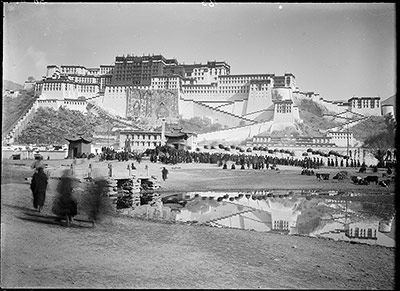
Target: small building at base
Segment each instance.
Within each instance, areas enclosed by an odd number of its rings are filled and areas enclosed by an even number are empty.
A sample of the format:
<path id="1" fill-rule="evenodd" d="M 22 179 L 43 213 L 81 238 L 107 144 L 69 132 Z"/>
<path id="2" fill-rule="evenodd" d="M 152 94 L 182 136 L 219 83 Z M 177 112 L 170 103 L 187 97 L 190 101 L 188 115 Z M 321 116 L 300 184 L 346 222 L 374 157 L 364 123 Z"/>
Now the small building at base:
<path id="1" fill-rule="evenodd" d="M 158 146 L 164 145 L 162 136 L 162 132 L 158 131 L 132 130 L 120 130 L 119 133 L 119 150 L 136 151 L 142 152 L 148 149 L 154 149 Z M 165 144 L 170 145 L 177 149 L 194 150 L 197 146 L 197 134 L 189 132 L 184 132 L 179 128 L 174 128 L 173 130 L 165 133 Z"/>
<path id="2" fill-rule="evenodd" d="M 166 144 L 172 146 L 176 149 L 181 150 L 194 150 L 197 145 L 197 134 L 188 132 L 184 132 L 181 128 L 173 128 L 171 132 L 166 132 L 165 135 L 166 140 Z"/>
<path id="3" fill-rule="evenodd" d="M 91 146 L 92 140 L 93 139 L 80 136 L 76 137 L 70 137 L 64 138 L 69 142 L 68 149 L 68 154 L 67 158 L 71 159 L 75 158 L 79 158 L 84 154 L 88 157 L 91 153 Z"/>

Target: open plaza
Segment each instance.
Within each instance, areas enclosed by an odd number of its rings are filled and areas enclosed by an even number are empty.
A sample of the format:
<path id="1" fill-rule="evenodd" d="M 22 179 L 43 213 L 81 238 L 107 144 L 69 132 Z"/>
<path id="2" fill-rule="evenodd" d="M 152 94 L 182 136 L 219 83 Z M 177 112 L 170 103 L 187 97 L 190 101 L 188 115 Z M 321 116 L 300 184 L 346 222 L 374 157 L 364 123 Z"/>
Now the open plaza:
<path id="1" fill-rule="evenodd" d="M 49 219 L 38 218 L 33 207 L 28 178 L 34 173 L 31 167 L 34 160 L 2 160 L 2 246 L 8 246 L 2 250 L 2 287 L 39 287 L 88 288 L 99 287 L 184 288 L 361 288 L 394 289 L 394 248 L 383 247 L 298 236 L 210 227 L 160 220 L 136 218 L 118 211 L 107 216 L 94 227 L 77 222 L 69 228 L 52 223 Z M 374 184 L 367 186 L 355 185 L 349 181 L 325 180 L 319 181 L 313 176 L 300 175 L 301 168 L 290 166 L 279 166 L 279 170 L 225 169 L 214 164 L 188 163 L 166 165 L 143 159 L 130 174 L 136 178 L 149 175 L 158 178 L 160 187 L 157 191 L 166 196 L 186 191 L 203 193 L 209 191 L 225 192 L 240 191 L 245 193 L 276 189 L 296 191 L 300 189 L 321 191 L 338 190 L 358 192 L 365 191 L 367 198 L 375 202 L 378 196 L 390 202 L 394 188 L 384 188 Z M 133 162 L 77 159 L 75 163 L 75 173 L 82 181 L 78 187 L 82 188 L 91 163 L 93 170 L 92 174 L 107 175 L 111 162 L 114 177 L 126 177 L 130 173 L 126 166 Z M 44 160 L 50 177 L 48 190 L 42 216 L 52 215 L 51 207 L 62 170 L 70 168 L 74 159 Z M 162 182 L 161 169 L 164 165 L 169 171 L 168 179 Z M 324 169 L 316 170 L 334 174 L 341 169 Z M 86 219 L 86 214 L 81 210 L 76 219 Z M 359 169 L 351 168 L 349 174 L 356 174 Z M 81 192 L 77 191 L 74 195 L 78 198 Z M 377 174 L 384 172 L 381 168 Z"/>

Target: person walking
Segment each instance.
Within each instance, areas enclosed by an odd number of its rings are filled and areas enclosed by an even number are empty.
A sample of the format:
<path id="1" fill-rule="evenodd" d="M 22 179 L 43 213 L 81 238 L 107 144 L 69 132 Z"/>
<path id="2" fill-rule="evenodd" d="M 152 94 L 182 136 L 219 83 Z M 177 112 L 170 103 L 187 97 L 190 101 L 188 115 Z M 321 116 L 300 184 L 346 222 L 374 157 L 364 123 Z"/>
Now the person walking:
<path id="1" fill-rule="evenodd" d="M 43 163 L 43 157 L 41 156 L 39 157 L 35 160 L 31 166 L 31 168 L 35 170 L 35 173 L 38 172 L 38 169 L 41 168 L 43 169 L 45 166 Z"/>
<path id="2" fill-rule="evenodd" d="M 164 182 L 167 178 L 168 172 L 168 170 L 164 167 L 163 167 L 162 172 L 162 178 Z"/>
<path id="3" fill-rule="evenodd" d="M 83 193 L 81 207 L 87 214 L 89 219 L 92 223 L 93 227 L 95 227 L 96 222 L 100 221 L 106 214 L 112 212 L 113 206 L 111 205 L 111 201 L 108 196 L 109 194 L 108 181 L 103 177 L 95 177 L 88 187 L 86 191 Z"/>
<path id="4" fill-rule="evenodd" d="M 33 196 L 33 207 L 39 211 L 40 213 L 44 205 L 46 194 L 47 187 L 48 183 L 48 178 L 44 171 L 43 167 L 38 167 L 37 170 L 33 175 L 31 182 L 30 188 L 32 192 Z"/>
<path id="5" fill-rule="evenodd" d="M 58 216 L 62 216 L 66 218 L 66 223 L 67 227 L 69 227 L 73 217 L 77 214 L 77 202 L 72 195 L 76 182 L 76 178 L 70 174 L 67 169 L 62 176 L 60 181 L 57 186 L 58 195 L 54 201 L 52 209 L 53 213 Z"/>

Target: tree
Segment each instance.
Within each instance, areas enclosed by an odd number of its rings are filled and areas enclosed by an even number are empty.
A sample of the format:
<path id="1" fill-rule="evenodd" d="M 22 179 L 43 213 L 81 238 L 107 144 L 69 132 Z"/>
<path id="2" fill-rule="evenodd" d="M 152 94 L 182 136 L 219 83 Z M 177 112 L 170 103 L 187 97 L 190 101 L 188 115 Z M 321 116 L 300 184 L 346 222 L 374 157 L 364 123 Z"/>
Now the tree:
<path id="1" fill-rule="evenodd" d="M 33 119 L 29 122 L 27 127 L 18 138 L 18 143 L 29 144 L 63 144 L 66 142 L 65 137 L 73 134 L 81 133 L 87 136 L 93 136 L 94 130 L 95 127 L 104 121 L 91 113 L 85 115 L 79 111 L 74 110 L 70 110 L 61 106 L 58 110 L 51 108 L 39 108 L 35 113 Z"/>
<path id="2" fill-rule="evenodd" d="M 386 128 L 382 132 L 373 134 L 367 137 L 364 142 L 364 146 L 368 147 L 373 153 L 375 158 L 379 161 L 378 166 L 380 167 L 384 166 L 384 158 L 388 150 L 395 148 L 395 140 L 396 128 L 397 124 L 393 117 L 387 114 L 384 118 Z"/>
<path id="3" fill-rule="evenodd" d="M 387 126 L 385 122 L 385 118 L 382 116 L 371 116 L 351 127 L 351 130 L 355 139 L 360 141 L 365 142 L 366 139 L 372 135 L 374 135 L 386 130 Z"/>

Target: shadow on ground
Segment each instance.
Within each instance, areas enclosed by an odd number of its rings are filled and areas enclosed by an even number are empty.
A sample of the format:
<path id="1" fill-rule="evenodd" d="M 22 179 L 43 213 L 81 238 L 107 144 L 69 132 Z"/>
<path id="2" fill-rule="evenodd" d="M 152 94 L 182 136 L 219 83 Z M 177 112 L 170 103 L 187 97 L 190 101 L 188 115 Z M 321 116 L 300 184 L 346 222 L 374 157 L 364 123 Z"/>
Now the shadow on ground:
<path id="1" fill-rule="evenodd" d="M 64 218 L 55 216 L 47 215 L 43 214 L 35 213 L 24 212 L 25 216 L 15 216 L 18 218 L 22 220 L 51 225 L 56 225 L 66 227 L 65 220 Z M 73 219 L 75 220 L 71 223 L 70 227 L 77 228 L 91 228 L 93 227 L 92 222 L 83 220 Z M 85 224 L 82 224 L 82 222 L 85 223 Z"/>

